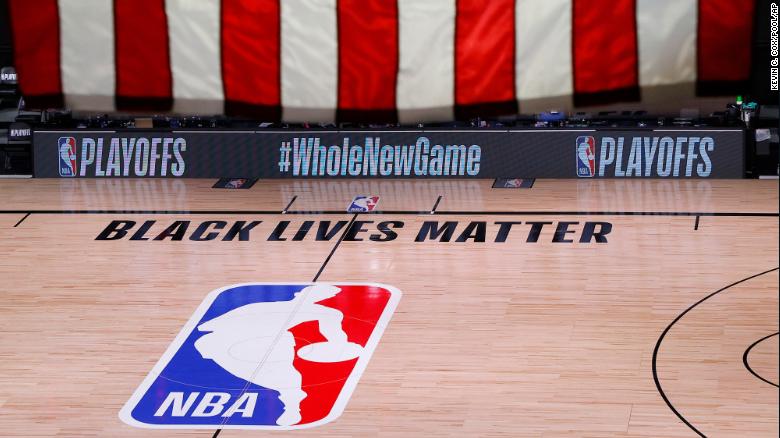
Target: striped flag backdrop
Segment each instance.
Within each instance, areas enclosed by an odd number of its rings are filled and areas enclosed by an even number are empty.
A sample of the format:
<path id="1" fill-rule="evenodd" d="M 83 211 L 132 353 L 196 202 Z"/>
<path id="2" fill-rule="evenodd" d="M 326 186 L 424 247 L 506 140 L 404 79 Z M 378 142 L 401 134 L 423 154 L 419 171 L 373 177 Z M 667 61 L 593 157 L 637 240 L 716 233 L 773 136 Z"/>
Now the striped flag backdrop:
<path id="1" fill-rule="evenodd" d="M 424 121 L 573 108 L 617 102 L 676 102 L 697 96 L 736 93 L 749 77 L 754 0 L 112 0 L 10 0 L 16 66 L 20 84 L 29 106 L 58 106 L 95 111 L 171 111 L 181 113 L 250 115 L 271 121 Z"/>

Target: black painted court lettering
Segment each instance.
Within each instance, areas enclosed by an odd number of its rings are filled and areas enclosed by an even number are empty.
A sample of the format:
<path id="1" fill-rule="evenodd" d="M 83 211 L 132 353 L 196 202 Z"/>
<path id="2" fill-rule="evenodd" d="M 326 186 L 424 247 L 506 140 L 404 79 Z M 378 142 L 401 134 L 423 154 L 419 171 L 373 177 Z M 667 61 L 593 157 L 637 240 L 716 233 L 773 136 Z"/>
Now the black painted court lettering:
<path id="1" fill-rule="evenodd" d="M 608 222 L 596 221 L 579 222 L 573 221 L 552 222 L 548 221 L 499 221 L 491 223 L 484 221 L 471 221 L 467 222 L 449 221 L 441 223 L 437 221 L 425 221 L 421 226 L 415 238 L 415 242 L 433 241 L 442 243 L 451 242 L 454 236 L 458 236 L 453 241 L 459 243 L 483 243 L 489 241 L 488 236 L 489 232 L 498 227 L 493 243 L 502 243 L 511 242 L 513 234 L 519 237 L 525 234 L 525 243 L 538 243 L 540 239 L 554 243 L 565 243 L 572 244 L 576 242 L 584 244 L 597 243 L 608 243 L 607 235 L 612 232 L 612 224 Z"/>
<path id="2" fill-rule="evenodd" d="M 247 224 L 245 221 L 237 221 L 231 228 L 223 238 L 222 241 L 230 241 L 234 239 L 237 234 L 240 241 L 246 241 L 250 240 L 249 235 L 250 231 L 255 227 L 263 221 L 252 221 Z"/>
<path id="3" fill-rule="evenodd" d="M 377 230 L 382 234 L 373 234 L 368 238 L 372 241 L 381 242 L 394 241 L 399 235 L 392 229 L 399 229 L 404 227 L 404 222 L 400 221 L 382 221 L 377 226 Z"/>
<path id="4" fill-rule="evenodd" d="M 136 241 L 145 241 L 150 239 L 145 236 L 149 229 L 157 222 L 154 220 L 146 220 L 139 228 L 130 239 Z"/>
<path id="5" fill-rule="evenodd" d="M 192 234 L 189 239 L 193 241 L 208 241 L 213 240 L 217 238 L 219 234 L 218 232 L 211 232 L 205 233 L 210 229 L 216 230 L 220 230 L 224 229 L 227 225 L 227 221 L 205 221 L 200 224 Z"/>
<path id="6" fill-rule="evenodd" d="M 267 240 L 270 241 L 286 241 L 287 239 L 282 236 L 287 227 L 290 225 L 290 221 L 280 221 L 276 226 Z"/>
<path id="7" fill-rule="evenodd" d="M 169 226 L 153 239 L 159 241 L 168 238 L 174 241 L 181 241 L 184 237 L 188 227 L 191 221 L 176 221 Z"/>
<path id="8" fill-rule="evenodd" d="M 319 221 L 307 220 L 299 223 L 291 220 L 282 220 L 257 230 L 262 221 L 236 221 L 232 223 L 222 220 L 210 220 L 199 222 L 188 220 L 179 220 L 168 222 L 153 220 L 145 220 L 139 226 L 137 221 L 127 220 L 113 220 L 98 234 L 95 240 L 110 241 L 128 238 L 132 241 L 173 242 L 188 240 L 193 242 L 222 241 L 250 241 L 253 237 L 273 242 L 298 242 L 306 240 L 331 241 L 337 236 L 347 242 L 389 242 L 404 236 L 399 233 L 405 228 L 405 222 L 396 220 L 380 221 L 367 220 L 337 221 L 323 220 Z M 612 223 L 602 221 L 524 221 L 424 221 L 414 235 L 404 238 L 417 242 L 457 243 L 478 244 L 487 242 L 498 243 L 510 243 L 515 242 L 536 243 L 541 241 L 574 244 L 608 243 L 608 236 L 612 231 Z"/>
<path id="9" fill-rule="evenodd" d="M 453 234 L 458 223 L 454 221 L 445 222 L 439 229 L 438 221 L 425 221 L 422 226 L 415 240 L 417 242 L 421 242 L 427 239 L 433 240 L 440 236 L 439 241 L 442 242 L 449 242 Z"/>
<path id="10" fill-rule="evenodd" d="M 559 222 L 556 229 L 553 239 L 553 242 L 558 243 L 573 243 L 574 240 L 566 239 L 566 235 L 576 233 L 572 230 L 569 230 L 569 226 L 579 224 L 579 222 Z"/>
<path id="11" fill-rule="evenodd" d="M 468 240 L 472 240 L 475 242 L 485 242 L 485 239 L 487 227 L 486 222 L 480 221 L 475 222 L 470 222 L 464 230 L 456 240 L 456 242 L 467 242 Z"/>
<path id="12" fill-rule="evenodd" d="M 513 225 L 519 225 L 523 223 L 519 221 L 499 221 L 494 223 L 500 226 L 498 233 L 496 237 L 495 242 L 501 243 L 502 242 L 506 242 L 508 235 L 511 230 Z"/>
<path id="13" fill-rule="evenodd" d="M 296 233 L 293 237 L 292 241 L 302 241 L 308 233 L 312 226 L 313 226 L 314 222 L 315 221 L 304 221 Z"/>
<path id="14" fill-rule="evenodd" d="M 346 221 L 338 221 L 331 229 L 330 226 L 331 221 L 320 221 L 317 232 L 316 241 L 329 241 L 338 234 L 340 230 L 346 226 L 348 222 Z"/>
<path id="15" fill-rule="evenodd" d="M 612 229 L 612 224 L 608 222 L 586 222 L 583 229 L 579 242 L 582 243 L 590 243 L 594 238 L 597 243 L 608 243 L 606 235 L 610 233 Z M 598 226 L 598 232 L 596 229 Z"/>
<path id="16" fill-rule="evenodd" d="M 135 221 L 114 220 L 97 236 L 95 240 L 118 240 L 123 238 L 127 234 L 128 230 L 132 228 L 136 223 Z"/>
<path id="17" fill-rule="evenodd" d="M 153 220 L 144 221 L 142 225 L 135 229 L 137 221 L 127 220 L 113 220 L 98 234 L 95 240 L 105 241 L 110 240 L 119 240 L 125 238 L 130 231 L 134 231 L 129 240 L 136 241 L 183 241 L 191 227 L 191 220 L 178 220 L 166 225 L 159 233 L 151 230 L 157 225 L 157 221 Z M 222 231 L 227 227 L 228 222 L 219 220 L 202 221 L 188 237 L 189 241 L 209 241 L 217 239 Z M 250 241 L 250 232 L 263 221 L 235 221 L 223 236 L 222 241 L 231 241 L 237 238 L 241 241 Z"/>
<path id="18" fill-rule="evenodd" d="M 542 230 L 545 225 L 552 225 L 552 222 L 545 222 L 534 221 L 530 222 L 525 223 L 532 226 L 528 234 L 526 241 L 528 243 L 534 243 L 538 242 Z"/>

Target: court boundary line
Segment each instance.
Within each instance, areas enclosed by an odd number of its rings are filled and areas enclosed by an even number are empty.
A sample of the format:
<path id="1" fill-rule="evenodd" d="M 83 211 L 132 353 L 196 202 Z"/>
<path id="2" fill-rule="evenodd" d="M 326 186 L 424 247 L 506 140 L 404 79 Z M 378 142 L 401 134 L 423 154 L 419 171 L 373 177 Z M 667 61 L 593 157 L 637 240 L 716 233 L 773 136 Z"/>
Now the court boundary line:
<path id="1" fill-rule="evenodd" d="M 343 241 L 350 228 L 360 213 L 354 213 L 352 218 L 346 226 L 326 258 L 321 264 L 319 269 L 313 278 L 312 282 L 317 282 L 320 276 L 340 245 Z M 213 433 L 212 438 L 217 438 L 223 429 L 221 428 L 228 423 L 231 417 L 225 417 L 225 418 L 217 429 Z M 263 365 L 266 361 L 271 349 L 268 352 L 258 365 L 253 375 L 260 371 Z M 287 321 L 291 320 L 298 310 L 303 301 L 301 301 L 289 316 Z M 239 394 L 239 397 L 246 392 L 252 382 L 248 381 Z M 276 343 L 283 332 L 280 332 L 274 341 L 274 345 Z"/>
<path id="2" fill-rule="evenodd" d="M 780 212 L 718 212 L 662 211 L 575 211 L 571 210 L 563 211 L 541 211 L 537 210 L 525 211 L 492 211 L 458 210 L 449 211 L 435 210 L 434 215 L 472 216 L 541 215 L 580 216 L 674 216 L 691 217 L 700 216 L 723 217 L 780 217 Z M 278 210 L 128 210 L 0 210 L 0 214 L 60 214 L 64 215 L 93 214 L 126 214 L 191 215 L 278 215 L 283 214 Z M 431 210 L 379 210 L 360 214 L 367 215 L 431 215 Z M 294 210 L 283 213 L 289 215 L 346 215 L 353 214 L 343 210 Z"/>
<path id="3" fill-rule="evenodd" d="M 656 342 L 653 352 L 652 361 L 652 369 L 653 379 L 657 390 L 668 407 L 680 420 L 694 432 L 702 438 L 706 438 L 706 436 L 686 419 L 674 406 L 669 399 L 663 389 L 657 371 L 657 358 L 660 347 L 665 337 L 672 327 L 688 313 L 702 303 L 716 295 L 733 287 L 742 283 L 766 274 L 780 269 L 780 267 L 775 267 L 739 280 L 730 284 L 707 295 L 688 307 L 673 320 L 663 331 Z"/>
<path id="4" fill-rule="evenodd" d="M 343 232 L 334 246 L 331 251 L 321 265 L 318 271 L 314 277 L 312 281 L 315 282 L 317 281 L 324 270 L 349 231 L 359 214 L 358 213 L 354 213 L 352 218 L 346 226 Z"/>
<path id="5" fill-rule="evenodd" d="M 777 388 L 780 388 L 779 385 L 763 377 L 753 370 L 753 369 L 750 365 L 748 358 L 749 354 L 753 348 L 762 342 L 774 336 L 778 336 L 780 332 L 775 332 L 770 334 L 759 339 L 749 346 L 745 351 L 742 358 L 744 367 L 754 376 L 760 380 L 769 384 Z"/>
<path id="6" fill-rule="evenodd" d="M 281 214 L 287 214 L 288 212 L 288 211 L 297 198 L 297 194 L 296 196 L 295 194 L 286 206 L 282 211 Z"/>
<path id="7" fill-rule="evenodd" d="M 12 227 L 16 228 L 17 227 L 26 219 L 31 215 L 31 212 L 28 212 Z"/>
<path id="8" fill-rule="evenodd" d="M 437 199 L 434 204 L 432 208 L 429 213 L 430 214 L 435 214 L 436 211 L 443 197 L 443 195 L 438 195 Z"/>

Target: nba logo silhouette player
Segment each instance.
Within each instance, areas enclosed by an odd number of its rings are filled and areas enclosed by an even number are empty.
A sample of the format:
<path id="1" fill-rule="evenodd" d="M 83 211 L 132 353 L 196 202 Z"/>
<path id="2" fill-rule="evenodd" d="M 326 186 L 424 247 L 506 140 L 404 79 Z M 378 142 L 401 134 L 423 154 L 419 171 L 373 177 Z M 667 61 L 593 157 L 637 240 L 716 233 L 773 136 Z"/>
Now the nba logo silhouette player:
<path id="1" fill-rule="evenodd" d="M 595 140 L 593 136 L 578 136 L 576 139 L 577 161 L 577 177 L 593 177 L 595 174 Z"/>
<path id="2" fill-rule="evenodd" d="M 310 427 L 331 421 L 341 414 L 400 298 L 400 292 L 391 286 L 375 284 L 332 284 L 328 283 L 284 284 L 265 283 L 236 285 L 214 291 L 207 297 L 121 411 L 120 418 L 131 426 L 157 428 L 217 428 L 292 429 Z"/>
<path id="3" fill-rule="evenodd" d="M 347 212 L 352 213 L 361 213 L 370 212 L 374 210 L 376 206 L 379 201 L 379 196 L 373 196 L 359 195 L 355 196 L 348 207 Z"/>
<path id="4" fill-rule="evenodd" d="M 72 177 L 76 175 L 76 139 L 73 137 L 59 137 L 58 141 L 59 163 L 59 173 L 61 177 Z"/>
<path id="5" fill-rule="evenodd" d="M 195 347 L 204 358 L 213 360 L 225 370 L 238 377 L 266 388 L 277 390 L 285 411 L 277 420 L 277 424 L 287 426 L 300 422 L 300 403 L 307 395 L 302 388 L 302 375 L 294 367 L 295 341 L 289 329 L 304 322 L 318 321 L 321 334 L 328 340 L 314 346 L 299 354 L 303 357 L 315 362 L 336 362 L 353 359 L 359 355 L 362 349 L 360 345 L 348 342 L 347 337 L 341 326 L 343 315 L 339 310 L 317 304 L 317 302 L 335 296 L 340 290 L 332 285 L 312 285 L 295 294 L 295 298 L 289 301 L 254 303 L 238 308 L 198 326 L 198 330 L 211 332 L 195 341 Z M 244 342 L 248 333 L 257 336 Z"/>

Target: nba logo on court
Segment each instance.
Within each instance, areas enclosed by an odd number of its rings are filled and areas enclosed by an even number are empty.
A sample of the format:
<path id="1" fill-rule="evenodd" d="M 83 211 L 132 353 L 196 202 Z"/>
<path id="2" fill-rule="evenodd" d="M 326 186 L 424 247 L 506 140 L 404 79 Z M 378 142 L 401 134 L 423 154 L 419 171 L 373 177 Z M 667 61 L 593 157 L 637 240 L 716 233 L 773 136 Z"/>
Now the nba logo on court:
<path id="1" fill-rule="evenodd" d="M 74 177 L 76 174 L 76 155 L 77 149 L 75 137 L 59 137 L 58 141 L 59 163 L 59 175 L 62 177 Z"/>
<path id="2" fill-rule="evenodd" d="M 150 428 L 217 428 L 286 430 L 312 427 L 332 421 L 342 413 L 401 297 L 401 292 L 393 287 L 379 284 L 310 283 L 299 284 L 254 283 L 235 285 L 216 290 L 209 294 L 120 412 L 120 418 L 129 425 Z"/>
<path id="3" fill-rule="evenodd" d="M 577 172 L 577 177 L 593 177 L 595 174 L 595 140 L 593 136 L 578 136 L 576 139 L 576 150 Z"/>
<path id="4" fill-rule="evenodd" d="M 374 210 L 379 200 L 379 196 L 371 196 L 359 195 L 354 197 L 347 210 L 347 212 L 352 213 L 363 213 L 370 212 Z"/>

